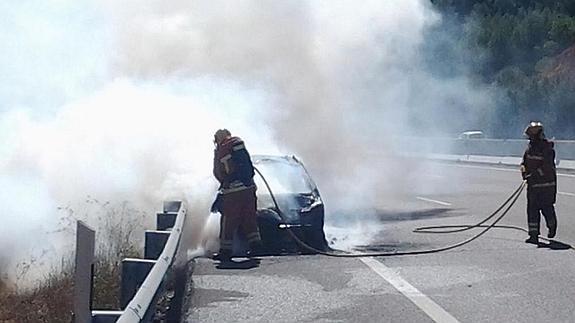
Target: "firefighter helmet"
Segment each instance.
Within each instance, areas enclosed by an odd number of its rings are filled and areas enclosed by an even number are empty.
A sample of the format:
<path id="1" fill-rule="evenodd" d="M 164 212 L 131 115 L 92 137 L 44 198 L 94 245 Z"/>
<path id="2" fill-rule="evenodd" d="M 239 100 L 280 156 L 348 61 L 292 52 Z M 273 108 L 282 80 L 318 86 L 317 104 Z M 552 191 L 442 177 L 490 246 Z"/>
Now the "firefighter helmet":
<path id="1" fill-rule="evenodd" d="M 542 139 L 544 138 L 543 127 L 542 123 L 537 121 L 532 121 L 526 128 L 524 133 L 526 134 L 529 139 L 534 140 L 538 139 Z"/>
<path id="2" fill-rule="evenodd" d="M 214 135 L 214 143 L 218 144 L 225 139 L 231 136 L 231 132 L 229 130 L 225 129 L 220 129 L 216 131 Z"/>

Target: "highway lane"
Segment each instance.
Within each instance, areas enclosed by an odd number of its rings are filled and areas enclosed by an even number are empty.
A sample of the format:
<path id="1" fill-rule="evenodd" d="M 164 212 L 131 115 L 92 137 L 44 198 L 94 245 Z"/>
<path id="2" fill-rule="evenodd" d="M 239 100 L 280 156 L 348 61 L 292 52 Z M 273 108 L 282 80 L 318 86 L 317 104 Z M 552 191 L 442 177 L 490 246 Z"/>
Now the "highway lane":
<path id="1" fill-rule="evenodd" d="M 525 233 L 506 230 L 494 230 L 478 241 L 451 252 L 414 257 L 378 259 L 398 271 L 403 277 L 439 303 L 447 311 L 463 322 L 575 322 L 575 300 L 571 297 L 575 278 L 572 269 L 575 262 L 575 253 L 571 250 L 552 250 L 521 243 L 526 237 Z M 491 167 L 470 167 L 466 165 L 448 165 L 443 171 L 450 178 L 456 177 L 467 184 L 457 193 L 432 195 L 434 199 L 451 203 L 453 208 L 461 208 L 465 210 L 464 222 L 481 218 L 495 207 L 493 201 L 502 200 L 517 184 L 517 171 L 510 169 L 498 169 Z M 572 216 L 575 205 L 575 197 L 562 193 L 558 198 L 557 209 L 560 224 L 557 239 L 572 244 L 575 240 L 575 220 Z M 525 198 L 523 193 L 516 206 L 503 221 L 504 224 L 526 227 Z M 570 174 L 559 177 L 559 191 L 567 193 L 575 192 L 575 178 Z"/>
<path id="2" fill-rule="evenodd" d="M 510 230 L 492 230 L 478 240 L 453 251 L 427 255 L 360 259 L 331 258 L 323 256 L 290 256 L 262 258 L 258 267 L 246 269 L 218 269 L 211 260 L 198 260 L 193 277 L 195 287 L 187 317 L 188 321 L 208 322 L 255 321 L 296 322 L 462 322 L 573 322 L 575 318 L 575 300 L 572 295 L 575 278 L 575 252 L 571 250 L 553 250 L 523 243 L 526 233 Z M 433 165 L 433 176 L 425 176 L 392 199 L 382 199 L 376 211 L 364 216 L 356 215 L 357 220 L 377 228 L 368 245 L 357 249 L 364 250 L 410 250 L 439 247 L 470 237 L 473 232 L 445 235 L 415 234 L 410 231 L 417 226 L 443 224 L 474 223 L 489 214 L 520 184 L 520 177 L 515 169 L 438 163 Z M 559 190 L 564 193 L 558 196 L 557 210 L 559 219 L 558 239 L 571 244 L 575 242 L 575 220 L 572 215 L 575 206 L 575 175 L 559 176 Z M 502 223 L 526 227 L 524 193 Z"/>

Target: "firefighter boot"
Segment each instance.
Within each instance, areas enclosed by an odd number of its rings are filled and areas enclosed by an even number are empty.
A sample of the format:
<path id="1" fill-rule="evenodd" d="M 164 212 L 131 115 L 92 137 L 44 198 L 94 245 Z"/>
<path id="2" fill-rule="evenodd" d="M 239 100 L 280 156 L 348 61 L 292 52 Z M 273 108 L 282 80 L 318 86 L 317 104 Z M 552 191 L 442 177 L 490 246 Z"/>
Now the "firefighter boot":
<path id="1" fill-rule="evenodd" d="M 533 244 L 537 244 L 539 243 L 538 238 L 538 236 L 534 235 L 530 235 L 530 237 L 526 240 L 524 241 L 527 243 Z"/>
<path id="2" fill-rule="evenodd" d="M 218 253 L 213 255 L 212 259 L 214 260 L 218 260 L 221 262 L 230 262 L 231 260 L 231 252 L 227 250 L 220 250 Z"/>
<path id="3" fill-rule="evenodd" d="M 249 250 L 248 254 L 250 257 L 255 256 L 261 255 L 263 252 L 263 245 L 260 239 L 249 244 Z"/>
<path id="4" fill-rule="evenodd" d="M 547 237 L 550 238 L 550 239 L 555 237 L 556 236 L 556 232 L 557 228 L 555 227 L 553 227 L 549 229 Z"/>

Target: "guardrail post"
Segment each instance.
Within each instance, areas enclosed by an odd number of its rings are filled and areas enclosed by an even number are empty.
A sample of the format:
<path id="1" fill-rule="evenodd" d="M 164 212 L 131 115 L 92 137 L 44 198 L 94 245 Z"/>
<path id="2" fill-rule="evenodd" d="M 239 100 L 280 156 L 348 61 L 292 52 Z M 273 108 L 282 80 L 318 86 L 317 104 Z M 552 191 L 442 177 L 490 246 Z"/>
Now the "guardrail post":
<path id="1" fill-rule="evenodd" d="M 105 310 L 96 310 L 92 311 L 92 318 L 91 323 L 115 323 L 123 313 L 123 311 Z"/>
<path id="2" fill-rule="evenodd" d="M 175 223 L 177 215 L 177 213 L 171 213 L 157 213 L 156 229 L 160 231 L 163 231 L 173 227 Z"/>
<path id="3" fill-rule="evenodd" d="M 156 262 L 155 260 L 143 259 L 127 258 L 122 260 L 121 288 L 120 303 L 121 309 L 125 309 L 128 304 L 134 296 L 150 271 Z"/>
<path id="4" fill-rule="evenodd" d="M 120 304 L 124 311 L 117 322 L 125 323 L 140 322 L 149 322 L 156 312 L 156 303 L 166 290 L 168 283 L 173 283 L 170 268 L 174 262 L 180 241 L 186 214 L 186 207 L 181 201 L 164 203 L 164 213 L 158 213 L 157 222 L 159 230 L 170 228 L 167 239 L 157 260 L 145 259 L 123 259 L 122 264 L 122 278 Z M 181 275 L 178 281 L 186 281 L 186 275 Z M 149 232 L 148 245 L 153 239 Z M 180 307 L 174 303 L 168 306 Z M 152 254 L 150 246 L 147 253 Z M 170 312 L 169 307 L 163 310 Z M 177 292 L 175 290 L 173 298 Z"/>
<path id="5" fill-rule="evenodd" d="M 95 244 L 95 231 L 90 228 L 81 221 L 77 221 L 76 242 L 75 268 L 74 287 L 74 301 L 73 314 L 74 322 L 79 322 L 81 323 L 90 322 L 91 318 L 92 279 L 93 275 L 94 254 Z"/>
<path id="6" fill-rule="evenodd" d="M 177 213 L 180 209 L 182 202 L 180 201 L 164 201 L 163 206 L 163 212 L 165 213 L 169 213 L 173 212 Z"/>
<path id="7" fill-rule="evenodd" d="M 145 238 L 144 259 L 152 259 L 154 260 L 158 258 L 162 252 L 167 241 L 170 235 L 170 231 L 159 231 L 145 230 Z"/>

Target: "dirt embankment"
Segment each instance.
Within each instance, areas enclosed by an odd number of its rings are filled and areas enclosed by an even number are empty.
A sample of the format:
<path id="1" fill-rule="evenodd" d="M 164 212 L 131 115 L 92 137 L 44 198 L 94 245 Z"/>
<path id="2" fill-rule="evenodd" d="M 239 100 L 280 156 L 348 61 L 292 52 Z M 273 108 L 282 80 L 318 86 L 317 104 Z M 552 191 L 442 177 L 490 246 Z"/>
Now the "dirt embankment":
<path id="1" fill-rule="evenodd" d="M 571 83 L 571 84 L 575 84 L 575 44 L 565 50 L 554 58 L 549 67 L 542 71 L 542 78 L 551 81 L 558 81 L 562 82 L 567 81 Z"/>

